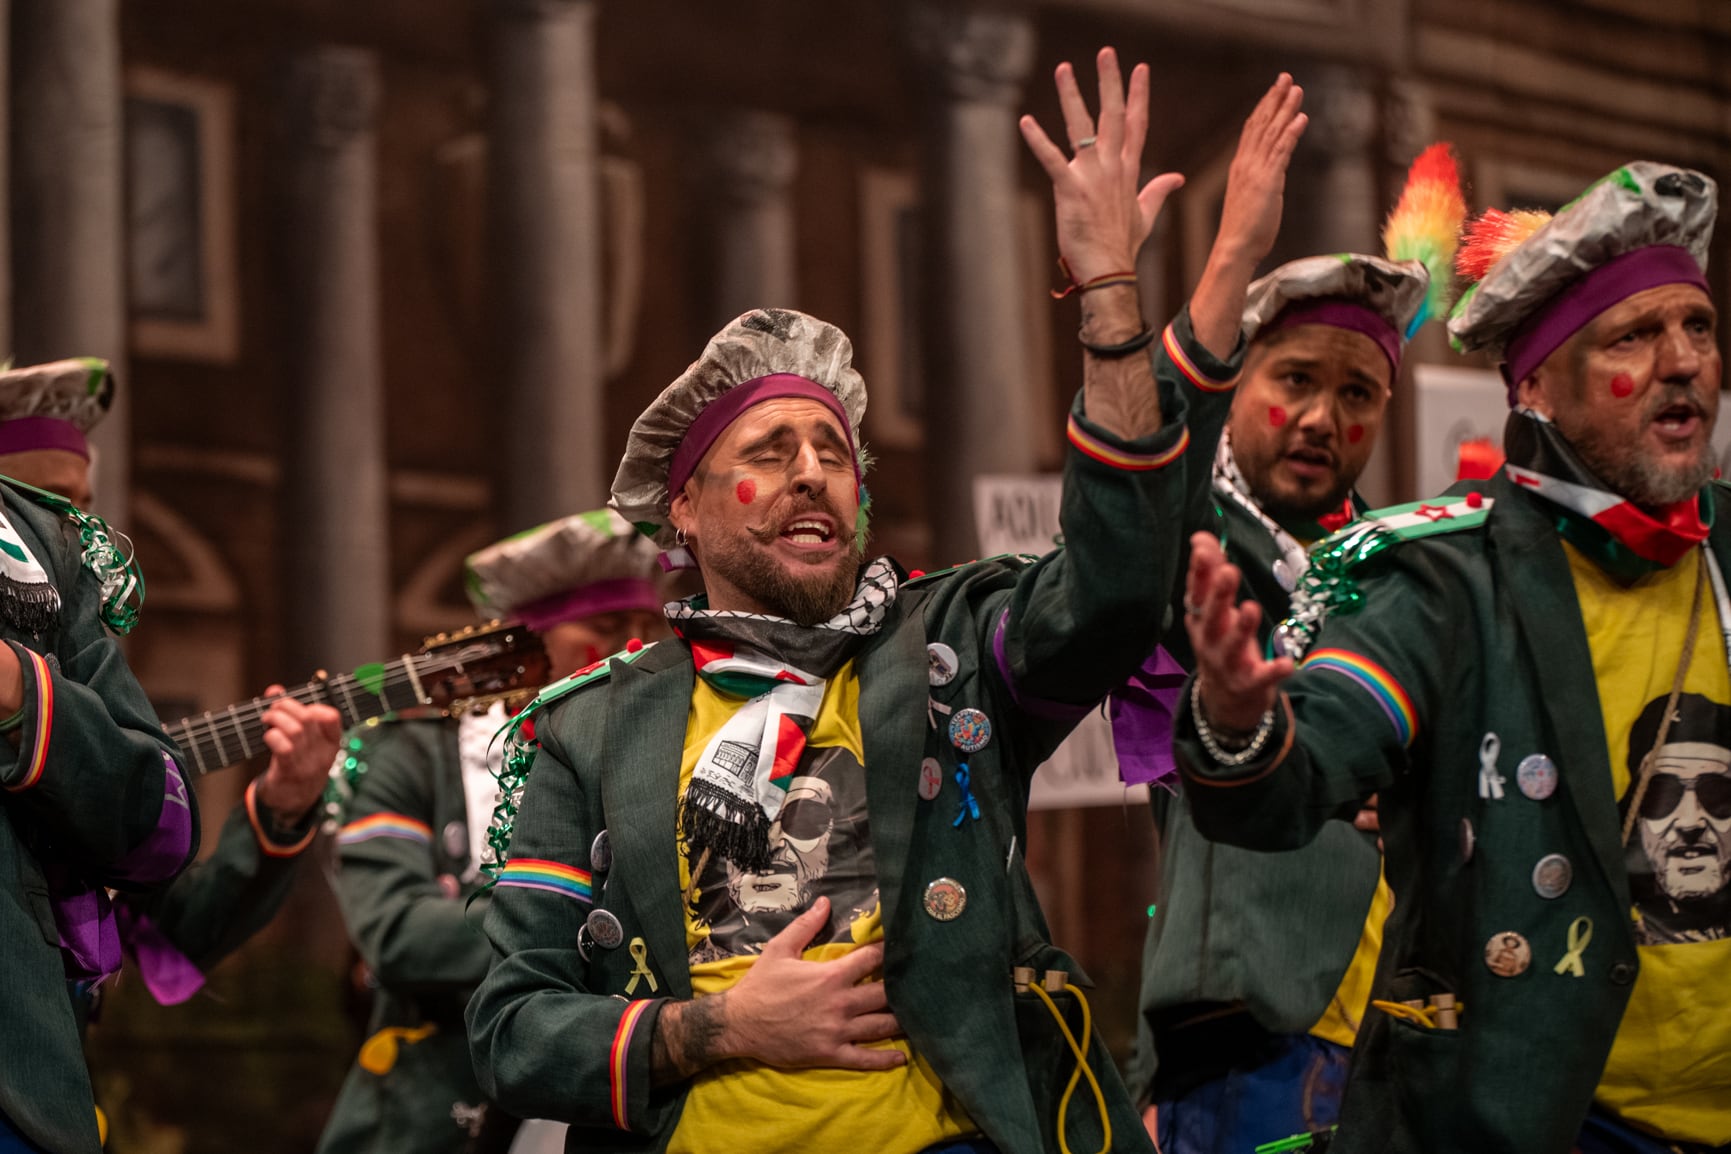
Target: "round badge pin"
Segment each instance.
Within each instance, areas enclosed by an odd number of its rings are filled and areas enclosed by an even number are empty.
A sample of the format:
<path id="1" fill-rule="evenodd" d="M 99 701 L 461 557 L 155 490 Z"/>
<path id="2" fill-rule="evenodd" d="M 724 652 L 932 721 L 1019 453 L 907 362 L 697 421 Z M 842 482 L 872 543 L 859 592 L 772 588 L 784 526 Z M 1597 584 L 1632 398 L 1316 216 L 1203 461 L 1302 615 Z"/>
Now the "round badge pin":
<path id="1" fill-rule="evenodd" d="M 1485 944 L 1484 957 L 1488 969 L 1497 977 L 1512 978 L 1524 973 L 1530 966 L 1532 959 L 1531 947 L 1526 938 L 1519 933 L 1510 931 L 1496 934 Z"/>
<path id="2" fill-rule="evenodd" d="M 918 792 L 921 800 L 930 801 L 937 799 L 942 787 L 943 773 L 940 764 L 936 758 L 928 757 L 921 762 Z"/>
<path id="3" fill-rule="evenodd" d="M 1271 568 L 1273 576 L 1280 587 L 1286 592 L 1290 593 L 1296 588 L 1296 581 L 1292 568 L 1284 558 L 1275 560 Z"/>
<path id="4" fill-rule="evenodd" d="M 1532 876 L 1532 882 L 1535 892 L 1544 899 L 1555 899 L 1567 892 L 1572 882 L 1572 862 L 1563 854 L 1551 854 L 1544 857 L 1535 865 Z"/>
<path id="5" fill-rule="evenodd" d="M 957 711 L 952 715 L 949 727 L 949 739 L 955 747 L 969 754 L 976 753 L 985 748 L 990 742 L 992 734 L 991 722 L 982 711 L 974 708 L 966 708 Z"/>
<path id="6" fill-rule="evenodd" d="M 452 821 L 443 828 L 441 837 L 444 850 L 449 857 L 462 858 L 467 856 L 468 842 L 467 829 L 462 821 Z"/>
<path id="7" fill-rule="evenodd" d="M 623 928 L 617 917 L 606 909 L 595 909 L 589 915 L 585 924 L 596 945 L 609 950 L 615 949 L 624 942 Z"/>
<path id="8" fill-rule="evenodd" d="M 577 940 L 577 950 L 585 962 L 590 961 L 590 935 L 587 923 L 579 928 Z"/>
<path id="9" fill-rule="evenodd" d="M 935 642 L 927 645 L 929 683 L 933 686 L 945 686 L 954 680 L 959 670 L 959 661 L 953 648 L 941 642 Z"/>
<path id="10" fill-rule="evenodd" d="M 1459 840 L 1461 859 L 1463 864 L 1468 862 L 1472 859 L 1476 844 L 1476 835 L 1470 819 L 1462 818 L 1460 825 Z"/>
<path id="11" fill-rule="evenodd" d="M 592 843 L 590 853 L 590 868 L 592 872 L 605 872 L 610 869 L 612 862 L 612 852 L 609 833 L 604 829 L 597 834 Z"/>
<path id="12" fill-rule="evenodd" d="M 1517 784 L 1523 795 L 1532 800 L 1543 800 L 1550 797 L 1555 791 L 1558 783 L 1558 773 L 1555 763 L 1545 754 L 1532 754 L 1522 759 L 1517 767 Z"/>
<path id="13" fill-rule="evenodd" d="M 926 913 L 936 920 L 948 922 L 955 919 L 963 913 L 967 904 L 967 896 L 965 888 L 956 879 L 941 877 L 929 883 L 924 891 L 923 904 Z"/>

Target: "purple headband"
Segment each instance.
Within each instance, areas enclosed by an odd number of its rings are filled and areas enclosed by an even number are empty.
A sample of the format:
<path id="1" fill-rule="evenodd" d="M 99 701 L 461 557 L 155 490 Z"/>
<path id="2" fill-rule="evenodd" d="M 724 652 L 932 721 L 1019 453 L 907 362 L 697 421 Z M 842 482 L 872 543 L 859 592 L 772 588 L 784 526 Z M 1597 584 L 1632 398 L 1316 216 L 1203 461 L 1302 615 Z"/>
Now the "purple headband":
<path id="1" fill-rule="evenodd" d="M 540 632 L 558 624 L 601 614 L 633 610 L 658 611 L 664 603 L 654 584 L 646 578 L 626 577 L 595 582 L 536 600 L 518 608 L 514 613 L 532 630 Z"/>
<path id="2" fill-rule="evenodd" d="M 840 402 L 832 391 L 813 381 L 795 374 L 777 373 L 749 380 L 733 388 L 703 409 L 692 423 L 674 455 L 669 469 L 668 490 L 670 497 L 681 489 L 707 451 L 731 423 L 747 409 L 761 402 L 784 397 L 800 397 L 818 401 L 831 410 L 842 424 L 857 477 L 857 453 L 854 446 L 851 425 Z"/>
<path id="3" fill-rule="evenodd" d="M 1342 298 L 1316 298 L 1292 303 L 1283 309 L 1262 331 L 1268 332 L 1309 324 L 1322 324 L 1362 334 L 1373 340 L 1384 353 L 1391 365 L 1391 381 L 1399 369 L 1401 346 L 1400 335 L 1391 323 L 1371 308 L 1359 302 Z"/>
<path id="4" fill-rule="evenodd" d="M 1635 294 L 1662 285 L 1679 283 L 1692 285 L 1711 295 L 1700 265 L 1686 248 L 1670 245 L 1652 245 L 1623 254 L 1579 277 L 1520 324 L 1507 342 L 1501 370 L 1508 387 L 1510 403 L 1514 403 L 1519 383 L 1533 373 L 1553 352 L 1599 314 Z"/>
<path id="5" fill-rule="evenodd" d="M 47 417 L 24 417 L 0 423 L 0 455 L 47 449 L 57 449 L 72 453 L 88 461 L 90 457 L 90 448 L 85 435 L 72 423 L 62 419 Z"/>

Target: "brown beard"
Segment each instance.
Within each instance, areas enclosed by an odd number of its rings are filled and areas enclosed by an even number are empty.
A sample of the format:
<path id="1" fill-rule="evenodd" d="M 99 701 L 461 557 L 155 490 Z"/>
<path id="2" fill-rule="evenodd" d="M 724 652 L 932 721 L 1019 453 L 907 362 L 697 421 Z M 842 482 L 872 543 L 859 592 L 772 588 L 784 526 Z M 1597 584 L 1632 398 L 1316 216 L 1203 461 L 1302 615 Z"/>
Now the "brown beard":
<path id="1" fill-rule="evenodd" d="M 1695 494 L 1712 479 L 1716 465 L 1710 436 L 1704 441 L 1700 457 L 1693 465 L 1661 466 L 1637 454 L 1624 452 L 1581 422 L 1570 420 L 1574 413 L 1560 413 L 1554 418 L 1558 429 L 1590 471 L 1613 492 L 1648 510 L 1664 509 Z M 1695 404 L 1706 421 L 1706 410 L 1690 386 L 1666 384 L 1663 392 L 1648 402 L 1644 417 L 1649 423 L 1662 409 L 1683 401 Z"/>
<path id="2" fill-rule="evenodd" d="M 863 558 L 862 544 L 857 537 L 849 537 L 844 562 L 830 569 L 814 568 L 806 578 L 790 574 L 772 558 L 743 540 L 707 540 L 700 556 L 700 567 L 723 578 L 756 601 L 766 612 L 808 627 L 827 621 L 842 611 L 854 595 Z"/>

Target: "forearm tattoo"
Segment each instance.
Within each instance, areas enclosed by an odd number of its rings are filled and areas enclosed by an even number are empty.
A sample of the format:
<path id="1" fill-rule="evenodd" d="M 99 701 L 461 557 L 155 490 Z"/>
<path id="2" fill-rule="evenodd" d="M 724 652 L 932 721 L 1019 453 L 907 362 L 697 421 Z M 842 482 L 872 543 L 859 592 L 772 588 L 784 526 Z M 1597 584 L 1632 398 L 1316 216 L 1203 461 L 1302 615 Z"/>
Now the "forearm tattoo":
<path id="1" fill-rule="evenodd" d="M 720 1042 L 723 1030 L 724 993 L 690 1001 L 669 1003 L 658 1013 L 651 1045 L 651 1081 L 658 1086 L 687 1079 L 721 1059 Z"/>

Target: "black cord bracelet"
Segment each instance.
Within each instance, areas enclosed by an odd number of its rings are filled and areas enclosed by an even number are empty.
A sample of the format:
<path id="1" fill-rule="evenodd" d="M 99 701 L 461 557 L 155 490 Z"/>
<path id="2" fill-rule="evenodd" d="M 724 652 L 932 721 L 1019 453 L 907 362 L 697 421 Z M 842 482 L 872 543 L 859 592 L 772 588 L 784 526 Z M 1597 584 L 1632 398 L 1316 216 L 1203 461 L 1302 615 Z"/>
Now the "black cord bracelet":
<path id="1" fill-rule="evenodd" d="M 1157 334 L 1153 328 L 1145 326 L 1141 332 L 1120 344 L 1110 345 L 1099 345 L 1090 343 L 1082 337 L 1080 329 L 1078 333 L 1078 341 L 1086 351 L 1098 358 L 1107 359 L 1121 358 L 1145 349 L 1153 342 Z"/>

